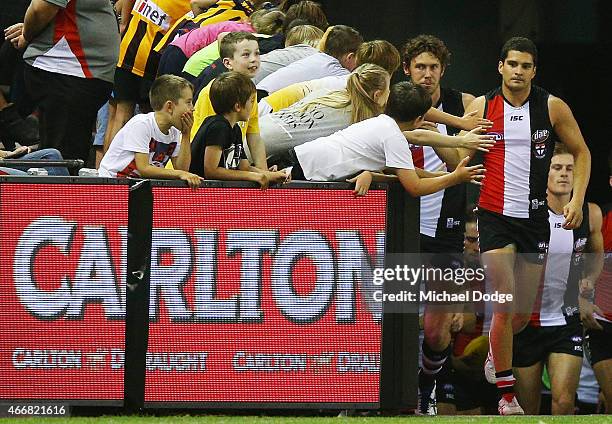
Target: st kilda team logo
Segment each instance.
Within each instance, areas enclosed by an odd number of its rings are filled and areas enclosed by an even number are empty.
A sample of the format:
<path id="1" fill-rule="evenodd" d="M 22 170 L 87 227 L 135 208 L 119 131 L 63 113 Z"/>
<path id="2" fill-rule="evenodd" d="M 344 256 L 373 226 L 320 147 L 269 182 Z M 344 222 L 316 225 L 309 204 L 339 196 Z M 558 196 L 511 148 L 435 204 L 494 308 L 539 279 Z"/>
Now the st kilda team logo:
<path id="1" fill-rule="evenodd" d="M 531 139 L 534 146 L 534 153 L 536 158 L 541 159 L 545 157 L 546 151 L 546 142 L 549 137 L 549 130 L 536 130 L 532 135 Z"/>

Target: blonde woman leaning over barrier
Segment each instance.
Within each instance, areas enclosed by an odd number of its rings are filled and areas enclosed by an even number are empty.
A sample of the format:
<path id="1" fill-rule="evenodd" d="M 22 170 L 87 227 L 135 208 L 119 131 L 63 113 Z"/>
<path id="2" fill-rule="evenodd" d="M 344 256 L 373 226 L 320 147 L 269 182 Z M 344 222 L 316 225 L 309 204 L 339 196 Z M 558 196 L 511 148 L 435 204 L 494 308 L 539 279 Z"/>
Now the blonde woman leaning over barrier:
<path id="1" fill-rule="evenodd" d="M 390 77 L 388 72 L 379 66 L 371 64 L 364 64 L 357 68 L 348 79 L 346 89 L 334 91 L 324 90 L 318 90 L 286 109 L 262 117 L 259 122 L 261 135 L 266 147 L 266 151 L 268 155 L 276 154 L 317 138 L 327 136 L 352 124 L 373 117 L 377 116 L 383 112 L 389 93 L 389 85 Z"/>

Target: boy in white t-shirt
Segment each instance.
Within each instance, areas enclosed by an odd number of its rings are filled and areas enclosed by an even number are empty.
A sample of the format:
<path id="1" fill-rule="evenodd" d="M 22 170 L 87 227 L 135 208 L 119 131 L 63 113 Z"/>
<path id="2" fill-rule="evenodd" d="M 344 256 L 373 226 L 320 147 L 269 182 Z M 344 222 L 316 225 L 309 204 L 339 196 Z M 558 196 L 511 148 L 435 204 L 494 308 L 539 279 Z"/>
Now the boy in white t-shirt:
<path id="1" fill-rule="evenodd" d="M 407 137 L 412 135 L 402 133 L 419 127 L 423 122 L 423 116 L 431 106 L 431 97 L 421 86 L 408 82 L 400 82 L 392 87 L 389 93 L 385 114 L 356 123 L 327 137 L 322 137 L 295 147 L 282 156 L 278 166 L 291 166 L 293 180 L 340 181 L 358 175 L 349 181 L 356 182 L 355 193 L 363 196 L 367 191 L 372 180 L 381 181 L 399 181 L 412 196 L 420 196 L 432 193 L 462 182 L 478 182 L 484 177 L 482 165 L 465 167 L 470 158 L 463 158 L 452 173 L 430 173 L 419 169 L 415 170 Z M 421 141 L 427 138 L 434 142 L 449 143 L 448 139 L 458 139 L 433 132 L 421 130 L 428 135 L 420 134 Z M 391 175 L 380 174 L 383 170 Z M 475 137 L 485 137 L 469 133 Z"/>
<path id="2" fill-rule="evenodd" d="M 200 185 L 200 177 L 187 171 L 191 163 L 190 133 L 193 122 L 193 86 L 185 79 L 172 75 L 163 75 L 155 80 L 149 93 L 150 103 L 154 112 L 134 116 L 117 134 L 112 141 L 109 149 L 100 163 L 99 175 L 103 177 L 122 177 L 164 179 L 178 179 L 186 181 L 193 189 Z M 174 169 L 165 169 L 166 165 L 171 159 Z"/>

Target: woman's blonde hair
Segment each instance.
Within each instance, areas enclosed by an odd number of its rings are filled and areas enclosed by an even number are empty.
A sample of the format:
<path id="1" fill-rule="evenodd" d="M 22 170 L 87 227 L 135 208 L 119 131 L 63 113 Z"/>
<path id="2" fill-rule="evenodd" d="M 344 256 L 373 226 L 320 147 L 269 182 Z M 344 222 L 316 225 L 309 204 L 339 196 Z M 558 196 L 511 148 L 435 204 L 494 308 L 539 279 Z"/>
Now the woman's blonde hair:
<path id="1" fill-rule="evenodd" d="M 285 47 L 300 44 L 307 44 L 315 48 L 318 46 L 319 42 L 323 35 L 323 31 L 320 29 L 312 25 L 299 25 L 290 29 L 286 36 Z"/>
<path id="2" fill-rule="evenodd" d="M 334 91 L 326 95 L 311 100 L 302 107 L 303 111 L 316 105 L 322 105 L 338 109 L 346 108 L 351 110 L 351 124 L 380 115 L 384 110 L 384 106 L 379 105 L 374 98 L 374 93 L 378 90 L 384 91 L 388 87 L 390 76 L 388 72 L 380 66 L 372 64 L 363 64 L 354 70 L 348 78 L 346 89 Z"/>
<path id="3" fill-rule="evenodd" d="M 256 32 L 256 33 L 268 35 L 272 35 L 280 33 L 283 27 L 285 16 L 283 12 L 276 10 L 259 9 L 250 16 L 249 20 Z"/>

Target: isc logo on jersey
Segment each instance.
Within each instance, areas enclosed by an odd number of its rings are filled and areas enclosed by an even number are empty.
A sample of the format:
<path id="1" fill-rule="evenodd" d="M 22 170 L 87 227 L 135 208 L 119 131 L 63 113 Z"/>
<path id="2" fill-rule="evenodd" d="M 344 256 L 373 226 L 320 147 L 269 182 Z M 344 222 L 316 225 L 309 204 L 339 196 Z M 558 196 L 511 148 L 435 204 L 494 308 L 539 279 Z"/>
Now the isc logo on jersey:
<path id="1" fill-rule="evenodd" d="M 536 158 L 541 159 L 545 157 L 546 151 L 546 142 L 550 135 L 548 130 L 536 130 L 532 135 L 532 143 L 534 144 L 535 156 Z"/>
<path id="2" fill-rule="evenodd" d="M 170 18 L 168 14 L 152 0 L 140 0 L 134 8 L 133 10 L 145 19 L 151 22 L 166 31 L 170 28 Z"/>

